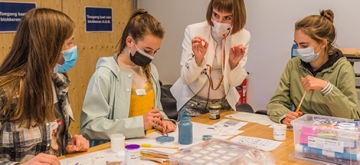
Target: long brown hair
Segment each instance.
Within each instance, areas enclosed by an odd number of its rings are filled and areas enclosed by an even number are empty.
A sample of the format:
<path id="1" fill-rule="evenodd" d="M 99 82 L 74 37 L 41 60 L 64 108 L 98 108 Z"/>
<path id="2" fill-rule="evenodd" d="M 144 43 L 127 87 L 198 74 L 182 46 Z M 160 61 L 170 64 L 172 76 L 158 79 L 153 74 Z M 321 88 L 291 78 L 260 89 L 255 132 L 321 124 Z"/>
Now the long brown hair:
<path id="1" fill-rule="evenodd" d="M 333 43 L 336 37 L 336 32 L 335 27 L 333 24 L 334 17 L 334 13 L 329 9 L 327 10 L 322 10 L 319 15 L 311 15 L 306 17 L 299 21 L 295 24 L 295 30 L 300 30 L 318 43 L 321 43 L 325 39 L 328 43 L 325 48 L 325 53 L 326 51 L 327 55 L 331 55 L 335 53 L 336 52 L 336 48 L 334 47 Z"/>
<path id="2" fill-rule="evenodd" d="M 144 9 L 138 9 L 133 12 L 133 13 L 128 22 L 124 30 L 121 38 L 118 44 L 119 46 L 118 55 L 122 52 L 127 45 L 126 44 L 126 39 L 128 36 L 132 36 L 132 37 L 135 41 L 136 42 L 140 40 L 143 40 L 144 35 L 150 34 L 161 39 L 164 37 L 165 32 L 161 25 L 159 21 L 155 19 L 152 15 L 148 14 L 146 10 Z M 149 83 L 152 83 L 151 76 L 151 68 L 150 64 L 147 65 L 142 67 Z"/>
<path id="3" fill-rule="evenodd" d="M 211 25 L 211 21 L 213 10 L 214 9 L 218 10 L 219 12 L 223 12 L 232 13 L 233 15 L 233 24 L 232 33 L 230 34 L 234 34 L 238 32 L 243 29 L 246 23 L 246 10 L 244 0 L 211 0 L 208 6 L 206 16 L 207 21 L 209 25 Z"/>
<path id="4" fill-rule="evenodd" d="M 36 8 L 28 11 L 19 23 L 10 52 L 5 59 L 0 68 L 0 89 L 4 91 L 7 100 L 2 100 L 4 105 L 0 110 L 0 120 L 5 120 L 13 122 L 18 122 L 28 128 L 42 125 L 46 122 L 50 122 L 56 120 L 54 113 L 54 102 L 51 76 L 54 68 L 60 56 L 62 47 L 66 39 L 70 38 L 74 32 L 75 24 L 68 16 L 61 12 L 52 9 L 42 8 Z"/>

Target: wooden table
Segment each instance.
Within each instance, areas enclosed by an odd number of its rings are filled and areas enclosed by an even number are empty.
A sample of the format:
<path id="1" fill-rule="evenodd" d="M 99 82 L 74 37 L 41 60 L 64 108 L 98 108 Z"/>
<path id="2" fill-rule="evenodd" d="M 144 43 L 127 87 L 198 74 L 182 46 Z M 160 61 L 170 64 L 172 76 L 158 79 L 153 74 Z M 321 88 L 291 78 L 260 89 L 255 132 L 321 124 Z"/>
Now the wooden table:
<path id="1" fill-rule="evenodd" d="M 296 161 L 289 158 L 289 154 L 294 153 L 293 131 L 287 130 L 286 135 L 286 139 L 281 145 L 271 152 L 273 154 L 276 156 L 276 165 L 284 165 L 295 164 L 302 165 L 309 164 L 301 161 Z M 273 129 L 269 128 L 266 126 L 259 124 L 250 122 L 243 127 L 239 129 L 245 132 L 239 134 L 243 136 L 248 136 L 266 139 L 273 140 Z M 210 125 L 214 124 L 222 119 L 231 119 L 236 120 L 236 119 L 224 117 L 238 112 L 235 111 L 221 111 L 221 118 L 218 120 L 209 120 L 209 114 L 204 114 L 197 117 L 191 118 L 191 121 L 194 122 L 202 123 Z M 70 154 L 63 156 L 59 157 L 59 159 L 64 159 L 81 155 L 97 151 L 106 149 L 111 148 L 110 142 L 100 145 L 91 148 L 86 152 Z M 164 165 L 168 165 L 170 163 L 164 163 Z M 233 138 L 233 137 L 226 139 L 229 140 Z M 245 113 L 244 111 L 239 113 Z"/>

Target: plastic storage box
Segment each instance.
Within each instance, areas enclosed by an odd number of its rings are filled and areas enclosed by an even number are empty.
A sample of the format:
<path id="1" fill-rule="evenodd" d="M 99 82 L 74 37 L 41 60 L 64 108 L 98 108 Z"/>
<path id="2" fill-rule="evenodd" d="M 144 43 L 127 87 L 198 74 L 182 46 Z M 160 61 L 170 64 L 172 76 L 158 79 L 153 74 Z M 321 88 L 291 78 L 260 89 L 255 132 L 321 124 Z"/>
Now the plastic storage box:
<path id="1" fill-rule="evenodd" d="M 294 138 L 295 151 L 293 155 L 296 158 L 312 162 L 318 164 L 327 164 L 324 162 L 329 162 L 339 164 L 360 164 L 359 127 L 359 121 L 353 121 L 355 120 L 311 114 L 307 114 L 290 122 L 293 126 Z"/>
<path id="2" fill-rule="evenodd" d="M 255 148 L 239 144 L 225 140 L 222 140 L 214 138 L 210 140 L 203 143 L 198 144 L 182 150 L 181 151 L 169 156 L 170 160 L 170 165 L 234 165 L 239 164 L 240 159 L 243 157 L 246 152 Z"/>

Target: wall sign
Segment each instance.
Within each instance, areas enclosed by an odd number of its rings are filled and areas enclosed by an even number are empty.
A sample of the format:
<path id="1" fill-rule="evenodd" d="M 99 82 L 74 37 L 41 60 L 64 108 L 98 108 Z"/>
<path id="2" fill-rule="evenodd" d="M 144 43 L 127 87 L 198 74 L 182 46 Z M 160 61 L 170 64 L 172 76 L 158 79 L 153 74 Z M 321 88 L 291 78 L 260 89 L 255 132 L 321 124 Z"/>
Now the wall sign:
<path id="1" fill-rule="evenodd" d="M 28 11 L 33 8 L 36 8 L 36 3 L 15 2 L 14 2 L 0 2 L 0 32 L 16 32 L 16 29 L 21 19 L 25 14 Z"/>
<path id="2" fill-rule="evenodd" d="M 96 7 L 85 7 L 85 31 L 88 32 L 112 32 L 113 27 L 112 18 L 112 8 Z"/>

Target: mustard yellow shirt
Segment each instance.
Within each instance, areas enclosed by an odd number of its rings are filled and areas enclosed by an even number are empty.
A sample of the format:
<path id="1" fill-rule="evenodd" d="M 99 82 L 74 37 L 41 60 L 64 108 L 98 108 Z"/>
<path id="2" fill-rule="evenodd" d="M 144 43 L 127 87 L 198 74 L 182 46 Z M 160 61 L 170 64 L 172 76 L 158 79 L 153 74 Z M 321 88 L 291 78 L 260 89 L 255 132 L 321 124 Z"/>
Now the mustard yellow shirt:
<path id="1" fill-rule="evenodd" d="M 131 92 L 130 107 L 129 114 L 129 118 L 132 117 L 141 116 L 145 114 L 154 108 L 154 93 L 153 86 L 149 83 L 144 89 L 146 93 L 145 95 L 138 95 L 136 91 L 136 89 L 132 88 Z M 147 130 L 147 131 L 152 129 L 154 128 L 150 127 Z"/>

